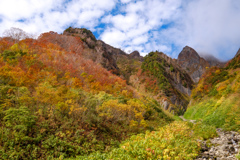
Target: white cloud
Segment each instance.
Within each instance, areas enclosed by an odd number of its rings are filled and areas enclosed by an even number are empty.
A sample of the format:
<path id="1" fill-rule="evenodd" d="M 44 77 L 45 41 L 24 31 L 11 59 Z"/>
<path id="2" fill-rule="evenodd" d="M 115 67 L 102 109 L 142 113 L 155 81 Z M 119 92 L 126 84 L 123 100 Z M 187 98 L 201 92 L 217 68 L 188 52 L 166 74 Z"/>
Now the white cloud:
<path id="1" fill-rule="evenodd" d="M 147 34 L 143 35 L 136 37 L 133 39 L 131 44 L 134 45 L 139 45 L 144 44 L 148 42 L 148 38 L 149 38 Z"/>
<path id="2" fill-rule="evenodd" d="M 233 57 L 237 51 L 240 46 L 240 34 L 239 30 L 240 22 L 240 1 L 234 0 L 210 0 L 197 0 L 195 1 L 188 1 L 189 3 L 184 4 L 182 12 L 179 16 L 178 21 L 175 21 L 175 25 L 171 28 L 165 29 L 167 30 L 163 30 L 158 34 L 162 34 L 164 39 L 170 43 L 173 43 L 178 46 L 178 54 L 184 46 L 188 45 L 192 47 L 201 54 L 211 54 L 223 60 L 225 60 Z M 173 54 L 176 55 L 176 53 Z"/>
<path id="3" fill-rule="evenodd" d="M 0 15 L 1 15 L 5 18 L 11 20 L 15 20 L 31 18 L 31 16 L 40 12 L 45 12 L 53 8 L 53 7 L 57 7 L 57 4 L 61 4 L 62 2 L 62 0 L 45 0 L 41 1 L 31 0 L 3 0 L 1 1 L 0 2 Z"/>
<path id="4" fill-rule="evenodd" d="M 176 58 L 178 54 L 185 45 L 189 45 L 195 49 L 200 53 L 210 53 L 220 58 L 224 59 L 233 57 L 240 46 L 240 34 L 239 30 L 240 22 L 240 0 L 145 0 L 87 0 L 43 0 L 39 1 L 35 0 L 0 0 L 0 35 L 5 30 L 13 27 L 17 27 L 29 32 L 38 34 L 52 30 L 57 32 L 61 32 L 66 28 L 71 25 L 75 27 L 85 27 L 100 34 L 99 38 L 112 45 L 126 50 L 139 50 L 144 55 L 149 52 L 155 50 L 162 51 Z"/>
<path id="5" fill-rule="evenodd" d="M 127 38 L 127 37 L 125 33 L 120 31 L 116 29 L 108 29 L 104 32 L 103 37 L 104 35 L 104 41 L 116 47 L 122 47 L 122 46 L 125 40 L 126 42 Z"/>
<path id="6" fill-rule="evenodd" d="M 94 29 L 99 23 L 99 19 L 107 12 L 111 11 L 115 7 L 117 0 L 106 0 L 102 1 L 96 0 L 88 0 L 90 1 L 82 0 L 74 0 L 70 1 L 66 0 L 43 0 L 39 1 L 35 0 L 7 0 L 3 1 L 0 1 L 0 23 L 1 27 L 0 30 L 0 34 L 5 30 L 11 27 L 18 27 L 29 32 L 35 32 L 39 34 L 46 31 L 53 30 L 58 32 L 62 32 L 65 28 L 75 23 L 77 27 L 86 27 L 90 29 Z"/>
<path id="7" fill-rule="evenodd" d="M 211 54 L 222 60 L 232 58 L 240 46 L 240 34 L 239 30 L 240 22 L 240 1 L 236 0 L 190 0 L 186 1 L 178 0 L 140 0 L 142 1 L 130 2 L 124 8 L 123 13 L 115 15 L 111 15 L 107 16 L 104 22 L 108 24 L 111 29 L 105 30 L 100 38 L 110 44 L 115 44 L 124 48 L 141 48 L 140 52 L 147 53 L 153 50 L 163 51 L 175 58 L 184 46 L 188 45 L 192 47 L 201 54 L 206 53 Z M 126 37 L 121 40 L 115 37 L 107 36 L 109 31 L 114 32 L 120 32 Z M 141 41 L 137 39 L 142 35 L 146 35 L 147 40 L 145 42 L 142 38 Z M 165 29 L 160 27 L 165 26 Z"/>
<path id="8" fill-rule="evenodd" d="M 128 3 L 132 1 L 133 0 L 121 0 L 121 3 L 125 4 L 123 3 Z"/>
<path id="9" fill-rule="evenodd" d="M 114 29 L 110 30 L 109 29 L 104 31 L 100 38 L 106 42 L 113 45 L 114 44 L 123 48 L 130 48 L 133 50 L 141 49 L 140 52 L 145 53 L 149 52 L 155 49 L 162 49 L 165 51 L 170 49 L 163 48 L 161 44 L 157 44 L 154 39 L 151 39 L 152 33 L 153 30 L 158 28 L 166 22 L 170 21 L 174 19 L 180 5 L 180 0 L 141 0 L 143 1 L 132 2 L 128 3 L 121 14 L 114 15 L 110 15 L 104 18 L 103 22 L 108 24 L 108 26 Z M 126 37 L 120 39 L 124 40 L 122 41 L 117 38 L 113 36 L 108 35 L 113 35 L 120 32 Z"/>

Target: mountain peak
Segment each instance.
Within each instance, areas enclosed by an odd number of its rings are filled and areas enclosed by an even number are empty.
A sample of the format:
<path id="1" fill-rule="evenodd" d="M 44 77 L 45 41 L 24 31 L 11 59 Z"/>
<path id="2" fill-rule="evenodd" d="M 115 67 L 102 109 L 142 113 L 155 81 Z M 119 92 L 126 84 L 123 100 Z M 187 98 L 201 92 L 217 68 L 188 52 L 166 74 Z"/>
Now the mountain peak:
<path id="1" fill-rule="evenodd" d="M 191 77 L 196 84 L 199 80 L 202 74 L 205 72 L 206 68 L 210 66 L 208 62 L 204 59 L 200 57 L 198 53 L 192 48 L 186 45 L 180 53 L 177 60 L 178 60 L 178 64 L 184 69 L 187 71 L 187 72 Z"/>
<path id="2" fill-rule="evenodd" d="M 140 53 L 138 51 L 134 51 L 128 55 L 131 55 L 129 56 L 134 58 L 135 57 L 140 57 Z"/>
<path id="3" fill-rule="evenodd" d="M 91 31 L 85 28 L 74 28 L 70 27 L 66 29 L 66 31 L 65 29 L 63 33 L 64 35 L 68 35 L 79 36 L 82 40 L 86 40 L 88 38 L 92 38 L 90 39 L 96 42 L 97 39 L 96 38 Z"/>
<path id="4" fill-rule="evenodd" d="M 199 60 L 200 58 L 199 54 L 192 48 L 188 46 L 185 46 L 178 56 L 178 59 L 181 60 L 185 60 L 187 58 L 188 60 L 190 56 L 191 59 L 194 59 Z"/>

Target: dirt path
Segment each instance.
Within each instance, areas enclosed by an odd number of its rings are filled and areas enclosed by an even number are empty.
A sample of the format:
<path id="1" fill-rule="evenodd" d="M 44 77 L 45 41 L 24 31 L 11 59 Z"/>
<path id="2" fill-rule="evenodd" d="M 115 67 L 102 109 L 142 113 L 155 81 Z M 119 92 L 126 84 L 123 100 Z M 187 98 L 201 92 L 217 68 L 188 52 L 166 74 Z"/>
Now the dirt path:
<path id="1" fill-rule="evenodd" d="M 195 123 L 197 121 L 195 120 L 188 120 L 183 117 L 184 116 L 178 116 L 184 121 L 188 121 L 192 123 Z"/>

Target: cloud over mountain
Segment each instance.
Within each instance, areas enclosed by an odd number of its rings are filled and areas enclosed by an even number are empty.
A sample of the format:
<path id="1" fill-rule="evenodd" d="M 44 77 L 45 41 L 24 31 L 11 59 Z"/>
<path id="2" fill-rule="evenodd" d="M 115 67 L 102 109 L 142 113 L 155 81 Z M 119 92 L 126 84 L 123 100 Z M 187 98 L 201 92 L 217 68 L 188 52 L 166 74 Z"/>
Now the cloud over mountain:
<path id="1" fill-rule="evenodd" d="M 173 57 L 177 57 L 178 54 L 185 45 L 189 45 L 201 54 L 211 54 L 223 60 L 232 58 L 240 46 L 240 34 L 239 30 L 240 22 L 240 1 L 236 0 L 188 0 L 186 1 L 180 0 L 91 0 L 87 1 L 83 0 L 45 0 L 41 1 L 29 0 L 10 0 L 6 1 L 0 1 L 0 34 L 11 27 L 18 27 L 28 32 L 39 34 L 51 30 L 61 32 L 69 26 L 80 27 L 85 27 L 92 30 L 97 37 L 112 45 L 123 49 L 127 51 L 139 50 L 143 55 L 153 50 L 157 50 L 162 51 Z"/>

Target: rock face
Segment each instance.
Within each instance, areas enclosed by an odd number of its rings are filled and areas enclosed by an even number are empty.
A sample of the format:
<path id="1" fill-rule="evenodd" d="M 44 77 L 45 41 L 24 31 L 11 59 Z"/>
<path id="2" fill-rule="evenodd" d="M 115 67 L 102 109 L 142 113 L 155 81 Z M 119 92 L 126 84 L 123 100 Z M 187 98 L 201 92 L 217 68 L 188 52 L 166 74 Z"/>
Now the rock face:
<path id="1" fill-rule="evenodd" d="M 183 49 L 180 53 L 178 57 L 177 62 L 181 67 L 187 71 L 187 72 L 191 77 L 196 84 L 199 80 L 202 74 L 206 71 L 206 67 L 210 67 L 210 65 L 206 60 L 199 56 L 199 54 L 193 49 L 187 46 L 183 48 Z"/>
<path id="2" fill-rule="evenodd" d="M 240 142 L 240 134 L 236 133 L 238 132 L 231 131 L 225 132 L 227 131 L 222 131 L 221 129 L 217 129 L 217 131 L 218 135 L 220 136 L 213 139 L 210 139 L 210 143 L 206 141 L 203 141 L 202 144 L 202 150 L 203 152 L 198 156 L 197 160 L 211 159 L 228 160 L 236 160 L 238 159 L 234 156 L 239 152 L 240 147 L 238 143 Z"/>
<path id="3" fill-rule="evenodd" d="M 227 63 L 226 62 L 222 62 L 213 56 L 211 55 L 203 55 L 203 58 L 209 63 L 211 67 L 214 66 L 221 67 L 225 67 L 223 66 Z"/>
<path id="4" fill-rule="evenodd" d="M 120 71 L 117 65 L 116 58 L 114 55 L 118 55 L 121 54 L 125 55 L 126 53 L 122 51 L 107 44 L 100 40 L 97 40 L 90 30 L 89 30 L 82 28 L 72 28 L 70 27 L 64 31 L 63 34 L 64 35 L 80 37 L 83 42 L 84 48 L 82 54 L 84 58 L 91 59 L 95 62 L 100 64 L 105 68 L 115 74 L 119 75 L 120 73 Z"/>
<path id="5" fill-rule="evenodd" d="M 137 60 L 143 61 L 143 57 L 139 55 L 141 54 L 137 51 L 133 51 L 133 52 L 129 54 L 129 57 L 135 59 L 139 59 Z"/>
<path id="6" fill-rule="evenodd" d="M 80 37 L 83 42 L 84 49 L 83 50 L 82 54 L 84 58 L 91 59 L 95 62 L 100 64 L 105 68 L 113 73 L 118 75 L 122 75 L 122 72 L 123 66 L 121 61 L 128 61 L 134 59 L 140 61 L 144 60 L 143 59 L 142 55 L 141 57 L 138 51 L 133 51 L 130 55 L 119 49 L 111 46 L 100 40 L 97 40 L 90 30 L 88 30 L 84 28 L 74 28 L 70 27 L 64 31 L 63 35 L 71 36 Z M 129 76 L 123 76 L 121 77 L 127 80 Z"/>
<path id="7" fill-rule="evenodd" d="M 187 72 L 182 69 L 181 68 L 178 64 L 177 66 L 176 60 L 175 60 L 170 57 L 169 58 L 166 54 L 159 52 L 161 53 L 159 53 L 162 58 L 163 59 L 165 60 L 170 67 L 171 68 L 166 68 L 165 71 L 167 72 L 168 78 L 168 79 L 173 86 L 182 93 L 186 94 L 190 96 L 191 94 L 191 90 L 193 86 L 193 84 L 192 80 L 188 74 L 187 73 Z"/>
<path id="8" fill-rule="evenodd" d="M 194 83 L 191 78 L 186 71 L 181 68 L 176 62 L 175 60 L 165 54 L 161 52 L 155 51 L 157 52 L 150 52 L 144 59 L 141 66 L 141 72 L 135 78 L 131 77 L 130 83 L 136 88 L 141 88 L 142 83 L 145 87 L 145 92 L 152 94 L 154 98 L 160 103 L 165 110 L 172 111 L 176 113 L 184 112 L 189 102 L 189 97 L 191 93 Z"/>

